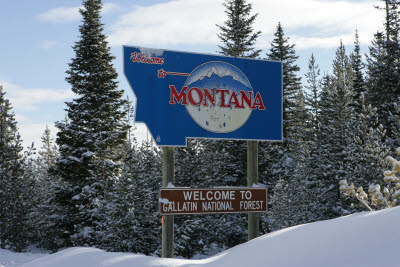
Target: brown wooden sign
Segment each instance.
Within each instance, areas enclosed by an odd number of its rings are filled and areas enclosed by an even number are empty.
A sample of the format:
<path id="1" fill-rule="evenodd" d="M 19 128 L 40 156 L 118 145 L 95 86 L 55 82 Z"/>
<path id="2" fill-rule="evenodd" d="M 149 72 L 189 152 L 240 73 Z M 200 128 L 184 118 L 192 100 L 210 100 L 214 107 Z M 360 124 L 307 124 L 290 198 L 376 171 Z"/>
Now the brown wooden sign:
<path id="1" fill-rule="evenodd" d="M 172 215 L 195 214 L 230 213 L 246 213 L 265 212 L 267 209 L 267 191 L 265 188 L 247 187 L 233 187 L 231 188 L 211 188 L 205 189 L 183 188 L 162 188 L 159 193 L 159 211 L 161 215 Z"/>

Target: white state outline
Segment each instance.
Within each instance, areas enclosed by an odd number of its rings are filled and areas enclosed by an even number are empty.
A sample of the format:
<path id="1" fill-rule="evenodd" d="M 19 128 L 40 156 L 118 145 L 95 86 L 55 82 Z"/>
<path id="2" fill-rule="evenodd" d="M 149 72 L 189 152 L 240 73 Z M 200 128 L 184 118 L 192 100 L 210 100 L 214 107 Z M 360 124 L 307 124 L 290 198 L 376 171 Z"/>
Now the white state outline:
<path id="1" fill-rule="evenodd" d="M 223 132 L 213 131 L 205 128 L 201 125 L 195 120 L 190 112 L 189 113 L 188 106 L 189 106 L 188 104 L 185 108 L 191 117 L 194 122 L 196 122 L 196 124 L 205 130 L 213 133 L 217 133 L 219 134 L 226 133 L 230 133 L 235 131 L 239 129 L 247 122 L 251 115 L 253 111 L 250 106 L 250 112 L 248 116 L 242 124 L 235 129 L 228 131 Z M 249 80 L 245 74 L 239 68 L 232 64 L 222 61 L 209 61 L 199 65 L 190 73 L 185 82 L 185 86 L 186 84 L 186 83 L 190 77 L 191 74 L 198 68 L 203 65 L 210 63 L 215 63 L 213 62 L 220 63 L 224 63 L 232 66 L 241 72 L 243 75 L 247 80 L 254 95 L 254 90 Z"/>
<path id="2" fill-rule="evenodd" d="M 242 57 L 235 57 L 231 56 L 219 55 L 207 53 L 201 53 L 182 51 L 177 50 L 161 49 L 154 49 L 156 50 L 160 50 L 172 52 L 186 53 L 190 54 L 205 55 L 221 57 L 232 58 L 238 58 L 248 60 L 255 60 L 271 62 L 276 62 L 281 63 L 281 117 L 282 121 L 281 122 L 281 140 L 259 139 L 249 139 L 241 138 L 243 139 L 233 138 L 228 138 L 220 137 L 222 138 L 206 137 L 185 137 L 185 145 L 161 145 L 157 144 L 156 140 L 145 122 L 140 122 L 145 125 L 147 130 L 152 138 L 156 146 L 163 147 L 187 147 L 187 139 L 195 139 L 218 140 L 226 140 L 249 141 L 260 141 L 279 142 L 283 142 L 283 100 L 284 102 L 283 95 L 283 66 L 282 62 L 283 61 L 252 58 Z M 131 91 L 135 97 L 134 105 L 135 103 L 134 116 L 135 122 L 139 122 L 141 121 L 136 121 L 137 97 L 125 73 L 125 60 L 124 47 L 128 47 L 137 49 L 146 48 L 146 47 L 126 45 L 122 45 L 122 55 L 123 73 L 128 84 L 131 89 Z M 151 47 L 146 49 L 152 49 Z"/>

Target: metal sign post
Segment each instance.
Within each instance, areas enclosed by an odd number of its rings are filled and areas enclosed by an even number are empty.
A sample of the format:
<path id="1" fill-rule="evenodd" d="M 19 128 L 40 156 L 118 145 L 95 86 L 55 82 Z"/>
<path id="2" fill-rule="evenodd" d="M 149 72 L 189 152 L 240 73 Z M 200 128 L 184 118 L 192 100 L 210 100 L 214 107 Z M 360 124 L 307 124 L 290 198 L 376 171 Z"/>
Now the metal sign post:
<path id="1" fill-rule="evenodd" d="M 247 141 L 247 187 L 251 187 L 256 184 L 258 184 L 258 141 Z M 259 233 L 259 215 L 254 213 L 248 213 L 248 240 L 254 239 L 254 238 L 258 237 Z"/>
<path id="2" fill-rule="evenodd" d="M 162 234 L 162 257 L 167 258 L 174 258 L 173 252 L 174 242 L 174 215 L 168 215 L 163 217 Z M 162 187 L 167 187 L 173 184 L 174 180 L 174 163 L 175 159 L 174 154 L 174 147 L 163 147 L 162 149 L 163 153 L 162 157 L 163 163 L 163 174 Z"/>

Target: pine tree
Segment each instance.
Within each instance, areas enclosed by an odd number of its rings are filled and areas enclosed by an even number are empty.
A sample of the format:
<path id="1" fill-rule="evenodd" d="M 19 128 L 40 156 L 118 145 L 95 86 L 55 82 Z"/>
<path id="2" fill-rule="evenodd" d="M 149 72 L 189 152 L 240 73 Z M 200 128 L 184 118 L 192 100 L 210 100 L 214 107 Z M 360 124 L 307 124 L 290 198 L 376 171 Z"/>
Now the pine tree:
<path id="1" fill-rule="evenodd" d="M 58 155 L 58 149 L 54 142 L 54 140 L 51 136 L 51 132 L 47 125 L 46 124 L 46 128 L 41 138 L 42 144 L 41 150 L 37 153 L 39 154 L 38 160 L 38 164 L 41 169 L 42 174 L 47 174 L 51 167 L 54 166 L 56 159 Z"/>
<path id="2" fill-rule="evenodd" d="M 324 77 L 320 105 L 320 129 L 317 137 L 318 157 L 317 167 L 314 171 L 317 178 L 316 181 L 320 190 L 320 208 L 319 212 L 323 219 L 331 218 L 343 215 L 350 212 L 340 196 L 338 181 L 346 177 L 349 151 L 349 145 L 351 141 L 353 117 L 353 109 L 351 108 L 353 91 L 352 87 L 353 83 L 353 76 L 350 58 L 346 54 L 345 48 L 341 42 L 336 52 L 336 56 L 333 63 L 333 75 Z"/>
<path id="3" fill-rule="evenodd" d="M 314 171 L 317 167 L 318 163 L 318 155 L 319 145 L 317 141 L 319 130 L 320 132 L 320 108 L 321 90 L 320 71 L 319 67 L 316 63 L 314 55 L 312 53 L 310 60 L 309 59 L 308 72 L 304 75 L 307 79 L 307 85 L 305 86 L 308 91 L 306 94 L 306 103 L 308 111 L 309 117 L 307 129 L 306 140 L 308 151 L 306 168 L 307 168 L 309 175 L 308 179 L 310 183 L 315 183 L 318 179 L 315 174 L 313 176 Z"/>
<path id="4" fill-rule="evenodd" d="M 137 237 L 138 243 L 134 245 L 137 252 L 148 254 L 156 254 L 161 244 L 161 217 L 158 212 L 158 193 L 161 187 L 162 177 L 162 165 L 161 158 L 162 158 L 160 150 L 154 147 L 151 142 L 143 142 L 139 152 L 140 154 L 140 160 L 138 166 L 138 172 L 135 180 L 134 181 L 134 212 L 137 229 L 135 234 Z"/>
<path id="5" fill-rule="evenodd" d="M 319 65 L 317 65 L 314 55 L 312 53 L 308 66 L 308 71 L 305 75 L 308 85 L 304 87 L 310 92 L 306 94 L 306 104 L 309 110 L 310 120 L 311 125 L 308 127 L 313 136 L 315 136 L 315 133 L 318 132 L 319 123 L 318 118 L 319 109 L 320 91 L 320 79 L 319 81 L 320 72 Z"/>
<path id="6" fill-rule="evenodd" d="M 126 101 L 121 99 L 124 90 L 118 90 L 117 74 L 111 63 L 114 58 L 111 54 L 103 30 L 103 26 L 100 21 L 101 0 L 85 0 L 80 12 L 83 17 L 83 22 L 79 29 L 81 36 L 74 46 L 75 56 L 69 66 L 67 81 L 71 84 L 71 89 L 78 96 L 71 102 L 67 102 L 67 108 L 68 123 L 58 121 L 56 125 L 59 129 L 56 141 L 60 149 L 60 155 L 57 160 L 54 172 L 61 177 L 63 182 L 57 195 L 58 202 L 64 206 L 65 213 L 60 215 L 66 219 L 59 228 L 63 230 L 65 238 L 65 245 L 93 245 L 96 241 L 96 227 L 103 218 L 98 212 L 102 204 L 102 196 L 115 181 L 121 170 L 122 147 L 126 139 L 129 126 L 122 121 L 126 114 L 122 108 Z"/>
<path id="7" fill-rule="evenodd" d="M 246 0 L 228 0 L 222 5 L 226 8 L 225 12 L 228 18 L 222 26 L 217 25 L 220 31 L 219 38 L 222 41 L 223 45 L 219 45 L 222 54 L 227 56 L 244 57 L 254 58 L 259 56 L 261 51 L 254 48 L 255 43 L 261 32 L 261 31 L 254 32 L 253 25 L 258 14 L 250 15 L 252 7 L 252 4 L 246 3 Z"/>
<path id="8" fill-rule="evenodd" d="M 381 9 L 385 12 L 385 28 L 384 32 L 377 32 L 374 37 L 372 44 L 369 48 L 370 52 L 367 56 L 367 70 L 368 78 L 367 82 L 368 88 L 367 99 L 373 106 L 378 108 L 379 120 L 387 131 L 387 136 L 394 146 L 399 145 L 395 138 L 395 118 L 397 109 L 394 103 L 398 100 L 400 89 L 400 48 L 399 37 L 400 25 L 399 6 L 400 2 L 396 0 L 383 0 L 385 7 Z"/>
<path id="9" fill-rule="evenodd" d="M 352 94 L 353 102 L 352 106 L 355 113 L 358 114 L 361 112 L 361 96 L 364 95 L 365 97 L 366 90 L 366 86 L 364 77 L 363 73 L 364 65 L 362 61 L 360 50 L 360 45 L 358 31 L 357 29 L 355 35 L 354 50 L 351 56 L 351 64 L 354 77 L 353 80 L 353 96 Z"/>
<path id="10" fill-rule="evenodd" d="M 377 108 L 374 108 L 370 105 L 366 106 L 364 96 L 361 94 L 360 99 L 361 112 L 356 115 L 353 125 L 352 123 L 353 131 L 351 137 L 353 139 L 349 144 L 348 153 L 346 161 L 348 165 L 345 179 L 365 188 L 368 185 L 377 183 L 380 179 L 383 172 L 387 166 L 385 159 L 388 155 L 389 150 L 386 145 L 385 140 L 386 131 L 384 130 L 383 125 L 379 123 L 378 119 Z"/>
<path id="11" fill-rule="evenodd" d="M 286 169 L 291 171 L 291 174 L 284 177 L 280 177 L 273 189 L 273 193 L 270 202 L 271 207 L 267 212 L 268 220 L 265 221 L 270 231 L 273 231 L 297 225 L 316 221 L 318 217 L 315 206 L 318 204 L 317 199 L 317 195 L 314 191 L 314 187 L 310 187 L 310 185 L 304 160 L 288 162 Z M 297 164 L 294 167 L 293 164 Z M 282 179 L 288 179 L 285 181 Z"/>
<path id="12" fill-rule="evenodd" d="M 295 53 L 294 44 L 289 44 L 289 38 L 285 36 L 283 29 L 279 22 L 271 44 L 270 50 L 267 54 L 268 59 L 282 61 L 283 89 L 283 144 L 262 144 L 262 150 L 269 155 L 269 159 L 265 165 L 261 159 L 262 169 L 264 177 L 261 181 L 271 187 L 270 196 L 272 204 L 268 214 L 272 216 L 279 213 L 280 207 L 288 206 L 285 202 L 286 197 L 297 195 L 297 192 L 292 191 L 291 183 L 295 184 L 302 183 L 305 177 L 301 177 L 300 173 L 296 173 L 296 166 L 305 159 L 307 152 L 307 145 L 306 141 L 307 133 L 307 121 L 310 121 L 306 108 L 306 98 L 301 87 L 301 78 L 296 75 L 300 69 L 296 64 L 298 57 Z M 287 225 L 292 225 L 297 224 L 294 222 L 287 222 L 282 216 L 278 221 L 277 217 L 273 220 L 264 217 L 262 220 L 262 225 L 270 230 L 279 229 Z M 280 192 L 285 193 L 285 198 L 283 195 L 279 196 Z M 290 188 L 290 192 L 281 191 Z M 293 203 L 292 208 L 296 209 L 295 203 Z M 262 231 L 266 232 L 266 228 Z M 276 225 L 281 223 L 281 226 Z"/>
<path id="13" fill-rule="evenodd" d="M 54 141 L 51 137 L 51 131 L 46 124 L 46 128 L 41 138 L 42 142 L 42 146 L 38 153 L 38 156 L 35 160 L 35 172 L 36 184 L 34 192 L 34 197 L 36 205 L 30 216 L 30 220 L 35 225 L 34 229 L 38 238 L 36 242 L 37 245 L 43 248 L 55 251 L 61 246 L 62 242 L 60 235 L 56 226 L 59 219 L 55 214 L 58 214 L 57 209 L 60 209 L 59 205 L 53 201 L 56 187 L 60 185 L 60 179 L 49 171 L 54 167 L 58 153 L 58 149 Z"/>
<path id="14" fill-rule="evenodd" d="M 305 160 L 297 163 L 296 172 L 298 177 L 302 177 L 301 180 L 302 191 L 299 196 L 304 196 L 302 209 L 306 209 L 304 213 L 308 222 L 314 221 L 321 218 L 321 206 L 318 200 L 318 196 L 321 192 L 320 188 L 321 184 L 321 173 L 318 172 L 320 161 L 319 152 L 321 144 L 319 137 L 321 129 L 321 109 L 322 81 L 320 77 L 320 70 L 313 53 L 309 61 L 308 72 L 304 75 L 307 79 L 307 85 L 305 86 L 308 91 L 306 94 L 306 101 L 309 118 L 307 125 L 306 143 L 307 151 L 305 155 Z"/>
<path id="15" fill-rule="evenodd" d="M 364 67 L 360 53 L 360 46 L 358 36 L 358 31 L 356 31 L 354 47 L 354 50 L 351 56 L 352 69 L 354 77 L 352 87 L 353 87 L 352 102 L 351 106 L 353 115 L 351 119 L 352 130 L 351 133 L 351 139 L 348 145 L 347 174 L 346 180 L 351 181 L 363 186 L 369 183 L 375 183 L 386 166 L 384 159 L 386 157 L 388 150 L 386 146 L 386 131 L 383 126 L 379 121 L 378 109 L 366 104 L 365 96 L 366 92 L 366 85 L 362 71 Z"/>
<path id="16" fill-rule="evenodd" d="M 30 202 L 31 198 L 30 191 L 33 185 L 32 177 L 30 175 L 29 169 L 25 170 L 28 164 L 27 160 L 22 153 L 23 149 L 14 114 L 9 100 L 5 98 L 5 93 L 0 85 L 0 248 L 7 249 L 11 249 L 20 252 L 29 244 L 28 225 L 28 217 L 32 203 Z"/>
<path id="17" fill-rule="evenodd" d="M 267 54 L 268 59 L 273 60 L 281 61 L 283 68 L 283 126 L 284 148 L 290 151 L 294 151 L 298 148 L 296 146 L 303 140 L 305 116 L 306 115 L 304 103 L 304 95 L 301 89 L 301 77 L 296 77 L 300 69 L 295 63 L 298 58 L 295 53 L 294 44 L 289 44 L 289 38 L 285 36 L 280 22 L 277 27 L 277 30 L 274 35 L 275 37 L 271 43 L 270 51 Z"/>

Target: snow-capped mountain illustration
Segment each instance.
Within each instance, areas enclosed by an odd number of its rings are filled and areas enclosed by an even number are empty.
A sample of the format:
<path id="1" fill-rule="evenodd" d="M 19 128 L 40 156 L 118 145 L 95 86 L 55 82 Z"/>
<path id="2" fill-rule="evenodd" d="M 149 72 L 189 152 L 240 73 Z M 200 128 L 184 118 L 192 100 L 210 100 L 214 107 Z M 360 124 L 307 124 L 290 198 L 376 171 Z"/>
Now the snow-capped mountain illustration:
<path id="1" fill-rule="evenodd" d="M 213 67 L 208 71 L 206 75 L 200 77 L 199 80 L 202 80 L 207 77 L 210 78 L 213 74 L 217 75 L 222 78 L 223 77 L 227 76 L 231 76 L 234 80 L 241 82 L 240 79 L 233 74 L 228 70 L 230 69 L 226 69 L 222 72 L 218 71 L 218 70 L 215 66 L 211 66 Z"/>

